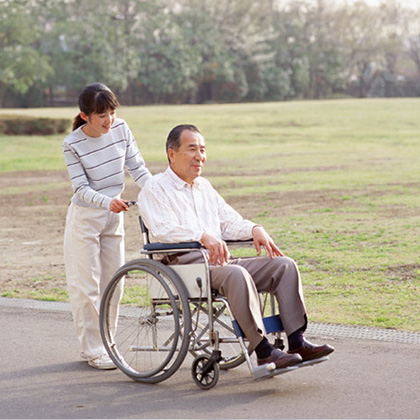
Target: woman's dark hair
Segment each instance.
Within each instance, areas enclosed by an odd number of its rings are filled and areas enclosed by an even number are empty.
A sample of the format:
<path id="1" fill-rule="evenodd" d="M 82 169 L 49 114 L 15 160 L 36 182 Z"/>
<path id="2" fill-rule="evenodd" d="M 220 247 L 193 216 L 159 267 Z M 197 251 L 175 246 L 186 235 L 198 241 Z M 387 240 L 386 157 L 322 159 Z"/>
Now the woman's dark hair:
<path id="1" fill-rule="evenodd" d="M 187 130 L 201 134 L 200 130 L 195 126 L 190 124 L 182 124 L 184 125 L 179 125 L 173 128 L 170 132 L 167 138 L 166 145 L 166 153 L 167 151 L 167 154 L 169 149 L 173 149 L 177 151 L 181 145 L 181 141 L 180 139 L 181 135 L 184 130 Z"/>
<path id="2" fill-rule="evenodd" d="M 114 93 L 105 85 L 101 83 L 94 83 L 87 86 L 80 92 L 78 103 L 80 111 L 84 113 L 88 116 L 95 113 L 98 114 L 102 113 L 108 110 L 115 110 L 120 105 Z M 73 130 L 74 130 L 86 123 L 79 114 L 74 118 L 73 125 Z"/>

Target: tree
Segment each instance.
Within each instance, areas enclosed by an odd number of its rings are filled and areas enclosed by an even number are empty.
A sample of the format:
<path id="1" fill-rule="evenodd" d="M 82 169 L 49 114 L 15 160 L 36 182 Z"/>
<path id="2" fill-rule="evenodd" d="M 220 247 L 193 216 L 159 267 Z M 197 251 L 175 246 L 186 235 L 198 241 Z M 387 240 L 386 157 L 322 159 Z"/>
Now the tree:
<path id="1" fill-rule="evenodd" d="M 417 88 L 417 94 L 420 94 L 420 7 L 415 9 L 409 9 L 401 10 L 401 14 L 403 33 L 404 38 L 407 43 L 408 56 L 412 60 L 416 67 L 418 75 Z"/>
<path id="2" fill-rule="evenodd" d="M 245 68 L 251 61 L 260 27 L 258 23 L 260 18 L 258 3 L 254 0 L 221 0 L 216 2 L 211 0 L 179 0 L 173 9 L 174 17 L 183 34 L 186 48 L 195 51 L 195 55 L 200 57 L 199 68 L 195 81 L 197 87 L 196 98 L 198 102 L 213 101 L 239 101 L 248 93 L 248 83 Z"/>
<path id="3" fill-rule="evenodd" d="M 194 97 L 198 88 L 196 82 L 200 69 L 201 58 L 196 49 L 188 48 L 188 43 L 181 28 L 172 20 L 169 14 L 159 19 L 160 26 L 155 20 L 148 21 L 148 30 L 144 35 L 140 48 L 141 66 L 138 78 L 144 94 L 148 95 L 149 100 L 156 103 L 167 102 L 183 103 L 191 101 Z"/>
<path id="4" fill-rule="evenodd" d="M 343 18 L 346 23 L 341 34 L 342 44 L 345 50 L 345 62 L 344 69 L 347 80 L 354 78 L 357 84 L 357 96 L 362 97 L 367 97 L 371 90 L 376 77 L 381 73 L 383 66 L 383 58 L 381 48 L 382 24 L 380 19 L 378 19 L 379 10 L 360 1 L 354 4 L 352 8 L 346 9 L 344 12 Z"/>
<path id="5" fill-rule="evenodd" d="M 377 7 L 369 6 L 366 0 L 352 2 L 325 0 L 118 0 L 0 0 L 0 100 L 6 96 L 29 101 L 36 97 L 40 105 L 46 92 L 50 92 L 49 105 L 56 105 L 59 88 L 65 92 L 66 103 L 74 103 L 81 88 L 88 83 L 101 80 L 115 90 L 124 104 L 175 102 L 201 103 L 206 101 L 279 100 L 302 97 L 317 99 L 345 90 L 359 97 L 374 95 L 392 96 L 401 94 L 401 78 L 397 75 L 402 64 L 414 62 L 420 77 L 420 11 L 410 9 L 400 0 L 385 0 Z"/>
<path id="6" fill-rule="evenodd" d="M 0 11 L 0 104 L 3 104 L 6 90 L 12 92 L 24 94 L 36 83 L 45 81 L 47 77 L 52 71 L 47 55 L 42 52 L 39 48 L 40 33 L 31 13 L 31 2 L 28 0 L 2 0 Z"/>
<path id="7" fill-rule="evenodd" d="M 305 21 L 303 29 L 304 39 L 301 41 L 304 49 L 304 55 L 308 63 L 309 79 L 308 88 L 305 95 L 308 98 L 319 99 L 327 96 L 343 85 L 343 76 L 342 72 L 343 64 L 343 52 L 338 35 L 338 29 L 341 23 L 337 18 L 341 9 L 333 0 L 317 0 L 314 2 L 303 2 Z"/>
<path id="8" fill-rule="evenodd" d="M 403 44 L 401 14 L 402 10 L 399 4 L 395 1 L 387 1 L 380 5 L 379 11 L 379 15 L 381 23 L 381 29 L 379 44 L 383 62 L 382 78 L 384 83 L 384 97 L 393 97 L 397 95 L 397 65 L 404 51 Z"/>
<path id="9" fill-rule="evenodd" d="M 265 98 L 272 100 L 281 100 L 304 95 L 308 88 L 309 78 L 309 63 L 305 53 L 304 47 L 305 4 L 298 2 L 287 3 L 282 6 L 277 4 L 272 4 L 272 8 L 270 14 L 271 18 L 267 24 L 270 29 L 265 41 L 266 48 L 265 53 L 265 58 L 262 62 L 263 72 L 263 79 L 266 91 Z"/>
<path id="10" fill-rule="evenodd" d="M 116 2 L 109 0 L 49 0 L 39 12 L 42 16 L 39 22 L 47 28 L 43 41 L 44 46 L 51 58 L 55 72 L 48 80 L 52 91 L 54 86 L 66 86 L 69 92 L 78 92 L 84 85 L 97 81 L 105 83 L 120 94 L 125 103 L 130 105 L 135 103 L 134 92 L 135 81 L 139 73 L 140 65 L 140 59 L 138 49 L 141 42 L 141 30 L 143 22 L 148 20 L 150 7 L 148 2 L 144 0 L 123 0 Z"/>

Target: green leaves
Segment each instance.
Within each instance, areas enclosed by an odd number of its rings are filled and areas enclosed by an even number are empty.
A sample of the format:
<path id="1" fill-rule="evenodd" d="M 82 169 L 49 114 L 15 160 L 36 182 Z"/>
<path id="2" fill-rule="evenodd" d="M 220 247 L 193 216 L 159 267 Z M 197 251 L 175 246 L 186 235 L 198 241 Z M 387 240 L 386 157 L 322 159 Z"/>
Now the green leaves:
<path id="1" fill-rule="evenodd" d="M 16 98 L 32 89 L 36 91 L 34 96 L 46 99 L 47 90 L 53 103 L 56 87 L 64 89 L 68 99 L 75 98 L 83 85 L 100 80 L 116 91 L 124 105 L 147 103 L 192 103 L 279 100 L 294 98 L 325 98 L 333 95 L 378 96 L 412 95 L 417 83 L 410 66 L 414 63 L 420 72 L 418 13 L 403 7 L 403 2 L 384 2 L 381 7 L 373 7 L 362 1 L 352 3 L 329 0 L 271 1 L 247 0 L 93 0 L 2 0 L 0 14 L 0 106 L 10 95 Z"/>
<path id="2" fill-rule="evenodd" d="M 36 27 L 36 23 L 33 16 L 27 6 L 29 2 L 25 1 L 12 0 L 10 1 L 3 1 L 0 16 L 0 100 L 2 91 L 7 87 L 14 92 L 22 93 L 26 93 L 33 84 L 40 81 L 45 81 L 47 77 L 52 71 L 48 58 L 39 48 L 38 41 L 40 37 L 40 33 Z"/>

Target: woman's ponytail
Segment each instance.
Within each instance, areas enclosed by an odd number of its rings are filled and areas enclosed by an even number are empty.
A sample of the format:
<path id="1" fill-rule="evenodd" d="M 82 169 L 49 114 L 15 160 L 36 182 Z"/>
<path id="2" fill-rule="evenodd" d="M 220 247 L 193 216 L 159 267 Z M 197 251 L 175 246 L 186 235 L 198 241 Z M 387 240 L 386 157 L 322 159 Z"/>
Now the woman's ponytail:
<path id="1" fill-rule="evenodd" d="M 85 121 L 81 118 L 80 114 L 79 114 L 74 118 L 73 123 L 72 129 L 73 131 L 75 130 L 87 122 Z"/>

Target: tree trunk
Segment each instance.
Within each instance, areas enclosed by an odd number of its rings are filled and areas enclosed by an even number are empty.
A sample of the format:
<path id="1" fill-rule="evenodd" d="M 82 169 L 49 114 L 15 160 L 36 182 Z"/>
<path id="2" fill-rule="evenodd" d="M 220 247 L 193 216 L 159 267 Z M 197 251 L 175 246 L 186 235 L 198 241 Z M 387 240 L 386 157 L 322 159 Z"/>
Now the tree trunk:
<path id="1" fill-rule="evenodd" d="M 4 83 L 0 83 L 0 108 L 3 108 L 3 99 L 5 87 Z"/>

